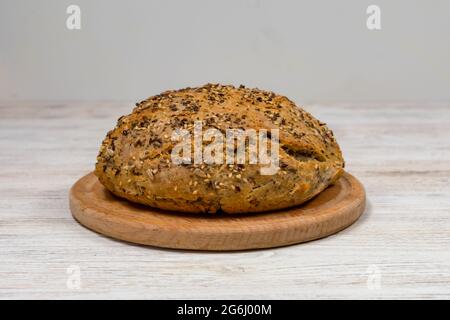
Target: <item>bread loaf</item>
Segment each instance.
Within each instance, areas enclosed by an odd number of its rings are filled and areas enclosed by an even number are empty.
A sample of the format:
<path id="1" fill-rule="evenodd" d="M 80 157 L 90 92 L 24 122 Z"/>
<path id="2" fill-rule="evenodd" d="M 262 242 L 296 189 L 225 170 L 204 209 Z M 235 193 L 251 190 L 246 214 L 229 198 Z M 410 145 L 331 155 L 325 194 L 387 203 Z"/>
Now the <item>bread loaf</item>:
<path id="1" fill-rule="evenodd" d="M 298 205 L 312 198 L 338 179 L 343 174 L 344 162 L 340 149 L 330 129 L 287 98 L 268 91 L 216 84 L 208 84 L 201 87 L 167 91 L 138 103 L 131 114 L 119 118 L 116 127 L 109 131 L 100 148 L 95 169 L 95 173 L 103 185 L 114 194 L 134 202 L 166 210 L 197 213 L 215 213 L 219 211 L 231 214 L 275 210 Z M 178 163 L 173 161 L 174 151 L 179 141 L 174 139 L 176 130 L 192 131 L 197 123 L 201 123 L 203 131 L 213 128 L 225 136 L 228 129 L 267 132 L 269 138 L 277 129 L 279 138 L 277 172 L 263 175 L 261 170 L 267 164 L 253 163 L 249 160 L 250 140 L 245 144 L 246 158 L 243 163 L 195 163 L 195 159 L 190 162 Z M 214 140 L 197 142 L 192 140 L 189 146 L 204 148 Z"/>

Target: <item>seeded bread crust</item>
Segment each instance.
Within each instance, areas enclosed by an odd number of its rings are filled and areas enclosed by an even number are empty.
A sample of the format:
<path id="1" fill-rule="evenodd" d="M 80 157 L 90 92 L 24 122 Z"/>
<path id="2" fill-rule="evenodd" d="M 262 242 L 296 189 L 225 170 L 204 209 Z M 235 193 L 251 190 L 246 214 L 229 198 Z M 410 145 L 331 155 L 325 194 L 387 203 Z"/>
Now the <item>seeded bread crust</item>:
<path id="1" fill-rule="evenodd" d="M 220 211 L 231 214 L 275 210 L 298 205 L 312 198 L 338 179 L 343 174 L 344 162 L 340 149 L 330 129 L 284 96 L 267 91 L 227 85 L 208 84 L 201 87 L 167 91 L 137 103 L 131 114 L 119 118 L 116 127 L 108 133 L 101 146 L 97 159 L 95 173 L 103 185 L 114 194 L 134 202 L 166 210 L 197 213 L 213 213 Z M 279 129 L 280 146 L 279 150 L 280 168 L 275 175 L 261 175 L 259 170 L 264 165 L 247 163 L 238 165 L 174 164 L 171 160 L 171 150 L 177 142 L 171 140 L 172 132 L 177 128 L 184 128 L 192 132 L 195 120 L 203 121 L 203 131 L 213 127 L 224 133 L 226 129 Z"/>

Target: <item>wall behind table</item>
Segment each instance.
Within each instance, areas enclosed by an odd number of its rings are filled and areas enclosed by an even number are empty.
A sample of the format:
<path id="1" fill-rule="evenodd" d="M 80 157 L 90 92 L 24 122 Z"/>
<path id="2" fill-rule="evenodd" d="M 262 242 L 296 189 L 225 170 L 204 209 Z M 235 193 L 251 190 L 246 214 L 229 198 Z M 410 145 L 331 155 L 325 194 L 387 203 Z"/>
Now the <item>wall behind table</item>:
<path id="1" fill-rule="evenodd" d="M 353 101 L 366 100 L 450 100 L 450 1 L 400 0 L 295 1 L 245 0 L 217 1 L 205 0 L 175 1 L 160 0 L 156 1 L 80 0 L 63 1 L 53 0 L 28 1 L 20 0 L 0 0 L 0 99 L 13 100 L 32 99 L 131 100 L 136 101 L 169 88 L 192 86 L 210 82 L 244 84 L 273 90 L 288 95 L 299 102 L 341 100 Z M 381 7 L 382 31 L 369 31 L 366 27 L 366 7 L 374 3 Z M 81 7 L 82 30 L 71 31 L 66 28 L 66 7 L 74 3 Z"/>

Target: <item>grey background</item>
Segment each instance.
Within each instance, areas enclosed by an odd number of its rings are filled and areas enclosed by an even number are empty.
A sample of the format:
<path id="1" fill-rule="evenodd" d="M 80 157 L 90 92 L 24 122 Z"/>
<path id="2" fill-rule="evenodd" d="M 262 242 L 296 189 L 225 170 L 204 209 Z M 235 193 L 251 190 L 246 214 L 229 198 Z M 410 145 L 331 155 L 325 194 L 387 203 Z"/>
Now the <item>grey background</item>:
<path id="1" fill-rule="evenodd" d="M 450 1 L 389 1 L 373 0 L 329 1 L 209 0 L 171 1 L 79 1 L 32 1 L 0 0 L 0 100 L 44 99 L 97 100 L 138 100 L 167 89 L 198 85 L 209 82 L 244 84 L 272 90 L 289 96 L 297 101 L 422 100 L 450 100 Z M 71 4 L 79 4 L 82 11 L 82 29 L 76 32 L 66 29 L 66 7 Z M 378 4 L 382 11 L 382 31 L 369 31 L 366 27 L 366 7 L 371 4 Z"/>

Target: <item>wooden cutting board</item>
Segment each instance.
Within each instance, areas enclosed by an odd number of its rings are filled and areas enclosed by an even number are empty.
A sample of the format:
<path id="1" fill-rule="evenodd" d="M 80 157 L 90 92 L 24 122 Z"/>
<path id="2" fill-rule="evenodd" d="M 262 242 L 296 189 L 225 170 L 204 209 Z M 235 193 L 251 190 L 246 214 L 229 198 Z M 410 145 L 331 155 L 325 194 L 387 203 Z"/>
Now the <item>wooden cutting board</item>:
<path id="1" fill-rule="evenodd" d="M 365 191 L 360 182 L 354 177 L 347 173 L 334 185 L 328 188 L 304 205 L 284 210 L 265 213 L 242 215 L 199 215 L 170 212 L 139 205 L 117 197 L 105 189 L 94 174 L 90 173 L 76 182 L 70 191 L 70 208 L 75 219 L 88 228 L 97 232 L 117 239 L 140 244 L 170 248 L 200 250 L 240 250 L 283 246 L 318 239 L 335 233 L 347 227 L 357 220 L 365 209 Z"/>

